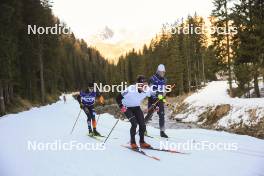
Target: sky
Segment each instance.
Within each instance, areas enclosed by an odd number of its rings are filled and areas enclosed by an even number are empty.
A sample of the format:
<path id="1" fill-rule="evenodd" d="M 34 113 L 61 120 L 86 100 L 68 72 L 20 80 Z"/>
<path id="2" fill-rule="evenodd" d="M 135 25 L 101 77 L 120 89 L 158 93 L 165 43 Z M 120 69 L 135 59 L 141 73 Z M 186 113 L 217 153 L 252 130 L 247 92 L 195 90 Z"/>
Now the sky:
<path id="1" fill-rule="evenodd" d="M 111 59 L 116 58 L 121 54 L 133 48 L 133 47 L 137 49 L 142 47 L 144 43 L 148 43 L 160 30 L 163 24 L 167 22 L 172 23 L 178 19 L 186 18 L 188 14 L 193 15 L 196 11 L 199 16 L 207 17 L 210 15 L 213 5 L 211 0 L 76 0 L 72 1 L 68 0 L 53 0 L 53 13 L 67 24 L 78 38 L 82 38 L 87 41 L 87 43 L 94 46 L 106 57 Z M 100 34 L 105 33 L 105 28 L 109 29 L 113 34 L 104 38 Z"/>

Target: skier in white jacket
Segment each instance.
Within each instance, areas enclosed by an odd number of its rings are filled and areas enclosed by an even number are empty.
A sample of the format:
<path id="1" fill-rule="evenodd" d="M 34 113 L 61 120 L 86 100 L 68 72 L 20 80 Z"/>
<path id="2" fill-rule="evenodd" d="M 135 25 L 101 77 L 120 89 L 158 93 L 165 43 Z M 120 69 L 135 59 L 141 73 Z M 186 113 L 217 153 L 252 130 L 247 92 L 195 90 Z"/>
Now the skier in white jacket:
<path id="1" fill-rule="evenodd" d="M 152 92 L 148 86 L 148 84 L 146 79 L 143 75 L 139 75 L 137 79 L 137 83 L 133 85 L 131 85 L 124 91 L 117 96 L 116 100 L 121 110 L 129 120 L 131 124 L 130 133 L 131 138 L 130 141 L 131 148 L 134 149 L 138 148 L 135 139 L 137 124 L 139 125 L 140 147 L 143 148 L 150 148 L 151 146 L 147 143 L 145 142 L 144 137 L 144 133 L 146 129 L 146 127 L 143 113 L 140 107 L 140 105 L 145 98 L 151 96 Z"/>

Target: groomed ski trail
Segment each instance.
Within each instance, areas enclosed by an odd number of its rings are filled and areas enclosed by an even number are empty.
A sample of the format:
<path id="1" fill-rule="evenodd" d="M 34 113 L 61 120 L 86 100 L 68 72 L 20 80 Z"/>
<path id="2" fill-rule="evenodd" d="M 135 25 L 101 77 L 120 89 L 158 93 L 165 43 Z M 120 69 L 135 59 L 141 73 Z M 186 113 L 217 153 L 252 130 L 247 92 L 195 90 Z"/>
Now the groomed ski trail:
<path id="1" fill-rule="evenodd" d="M 264 157 L 260 154 L 264 152 L 264 141 L 256 138 L 222 132 L 200 129 L 191 129 L 167 130 L 168 135 L 174 140 L 170 142 L 181 143 L 189 141 L 227 142 L 238 143 L 238 151 L 212 151 L 208 150 L 200 151 L 184 151 L 192 154 L 189 155 L 172 154 L 165 152 L 146 150 L 148 154 L 160 158 L 160 162 L 143 157 L 120 146 L 129 140 L 129 135 L 130 123 L 121 121 L 119 122 L 105 146 L 105 150 L 87 151 L 88 150 L 49 151 L 36 151 L 28 150 L 28 141 L 40 143 L 59 141 L 62 143 L 68 143 L 72 141 L 83 144 L 87 143 L 96 145 L 100 145 L 100 142 L 87 136 L 87 127 L 85 114 L 82 112 L 79 120 L 72 135 L 70 135 L 70 130 L 79 111 L 79 104 L 68 94 L 66 105 L 62 101 L 46 106 L 15 114 L 7 115 L 0 119 L 0 176 L 43 176 L 52 175 L 74 176 L 78 175 L 105 176 L 122 176 L 149 175 L 153 176 L 168 175 L 177 175 L 186 176 L 193 175 L 218 176 L 227 175 L 242 176 L 261 175 L 264 171 Z M 100 122 L 97 129 L 102 135 L 106 136 L 116 121 L 110 114 L 102 114 L 100 117 Z M 146 141 L 154 147 L 159 147 L 159 140 L 146 137 Z M 159 130 L 148 126 L 148 133 L 151 135 L 159 135 Z"/>

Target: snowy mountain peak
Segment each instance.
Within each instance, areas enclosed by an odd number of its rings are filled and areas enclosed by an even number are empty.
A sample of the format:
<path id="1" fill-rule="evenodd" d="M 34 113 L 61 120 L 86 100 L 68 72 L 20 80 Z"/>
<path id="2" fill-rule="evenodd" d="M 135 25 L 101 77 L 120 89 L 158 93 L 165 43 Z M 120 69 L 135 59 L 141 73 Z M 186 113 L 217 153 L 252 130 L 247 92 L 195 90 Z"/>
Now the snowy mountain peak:
<path id="1" fill-rule="evenodd" d="M 100 33 L 98 35 L 101 40 L 104 40 L 111 39 L 114 35 L 115 34 L 113 30 L 107 26 L 106 25 L 102 31 L 100 31 Z"/>

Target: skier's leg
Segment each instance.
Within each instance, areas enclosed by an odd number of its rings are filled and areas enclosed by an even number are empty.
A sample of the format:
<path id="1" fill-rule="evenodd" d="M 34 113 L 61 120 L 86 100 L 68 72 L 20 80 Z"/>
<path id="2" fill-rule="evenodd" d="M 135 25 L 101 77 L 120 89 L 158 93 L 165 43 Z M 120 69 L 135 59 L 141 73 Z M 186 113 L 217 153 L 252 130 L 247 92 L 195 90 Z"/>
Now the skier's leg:
<path id="1" fill-rule="evenodd" d="M 164 108 L 164 104 L 161 100 L 160 102 L 158 102 L 159 111 L 158 109 L 159 120 L 159 123 L 160 131 L 165 131 L 165 121 L 164 117 L 165 115 Z"/>
<path id="2" fill-rule="evenodd" d="M 152 115 L 153 117 L 154 110 L 152 110 L 148 111 L 148 112 L 145 118 L 145 123 L 147 123 L 150 119 L 151 121 Z M 149 97 L 148 100 L 148 109 L 150 109 L 153 103 L 154 103 L 154 99 L 151 97 Z"/>
<path id="3" fill-rule="evenodd" d="M 150 121 L 154 113 L 154 109 L 152 109 L 154 108 L 150 109 L 155 101 L 155 99 L 151 97 L 149 97 L 148 100 L 148 110 L 147 114 L 144 119 L 146 125 L 148 122 L 149 121 Z M 149 135 L 147 133 L 147 128 L 145 131 L 145 135 Z"/>
<path id="4" fill-rule="evenodd" d="M 127 112 L 126 110 L 125 115 L 129 120 L 131 124 L 130 133 L 130 142 L 132 143 L 136 143 L 135 138 L 136 131 L 137 125 L 137 121 L 133 112 L 130 108 L 127 108 Z"/>
<path id="5" fill-rule="evenodd" d="M 159 122 L 160 132 L 160 136 L 163 137 L 168 138 L 167 134 L 165 132 L 165 113 L 164 104 L 161 100 L 158 104 L 159 109 L 158 113 L 159 117 Z"/>
<path id="6" fill-rule="evenodd" d="M 91 114 L 91 118 L 92 124 L 93 129 L 96 129 L 96 125 L 97 125 L 95 117 L 95 113 L 96 115 L 94 108 L 89 108 L 89 113 Z"/>
<path id="7" fill-rule="evenodd" d="M 144 143 L 145 142 L 144 139 L 144 133 L 146 129 L 145 121 L 144 120 L 144 116 L 142 111 L 140 107 L 138 107 L 135 109 L 135 113 L 136 119 L 139 125 L 139 129 L 140 143 Z"/>
<path id="8" fill-rule="evenodd" d="M 144 137 L 144 133 L 146 129 L 145 121 L 144 120 L 144 116 L 142 111 L 140 107 L 139 107 L 135 110 L 136 112 L 135 111 L 136 115 L 136 118 L 139 125 L 139 131 L 140 141 L 139 141 L 140 143 L 140 147 L 143 148 L 149 148 L 152 146 L 150 145 L 149 144 L 145 142 Z"/>
<path id="9" fill-rule="evenodd" d="M 87 109 L 89 109 L 90 120 L 89 123 L 90 121 L 90 126 L 92 126 L 93 130 L 92 129 L 93 135 L 97 136 L 101 136 L 101 134 L 97 131 L 96 126 L 97 128 L 97 125 L 95 116 L 96 114 L 93 106 L 91 106 Z"/>
<path id="10" fill-rule="evenodd" d="M 87 122 L 89 133 L 93 132 L 92 131 L 91 124 L 91 119 L 92 119 L 91 115 L 89 111 L 89 108 L 88 107 L 84 107 L 84 111 L 87 116 Z"/>

